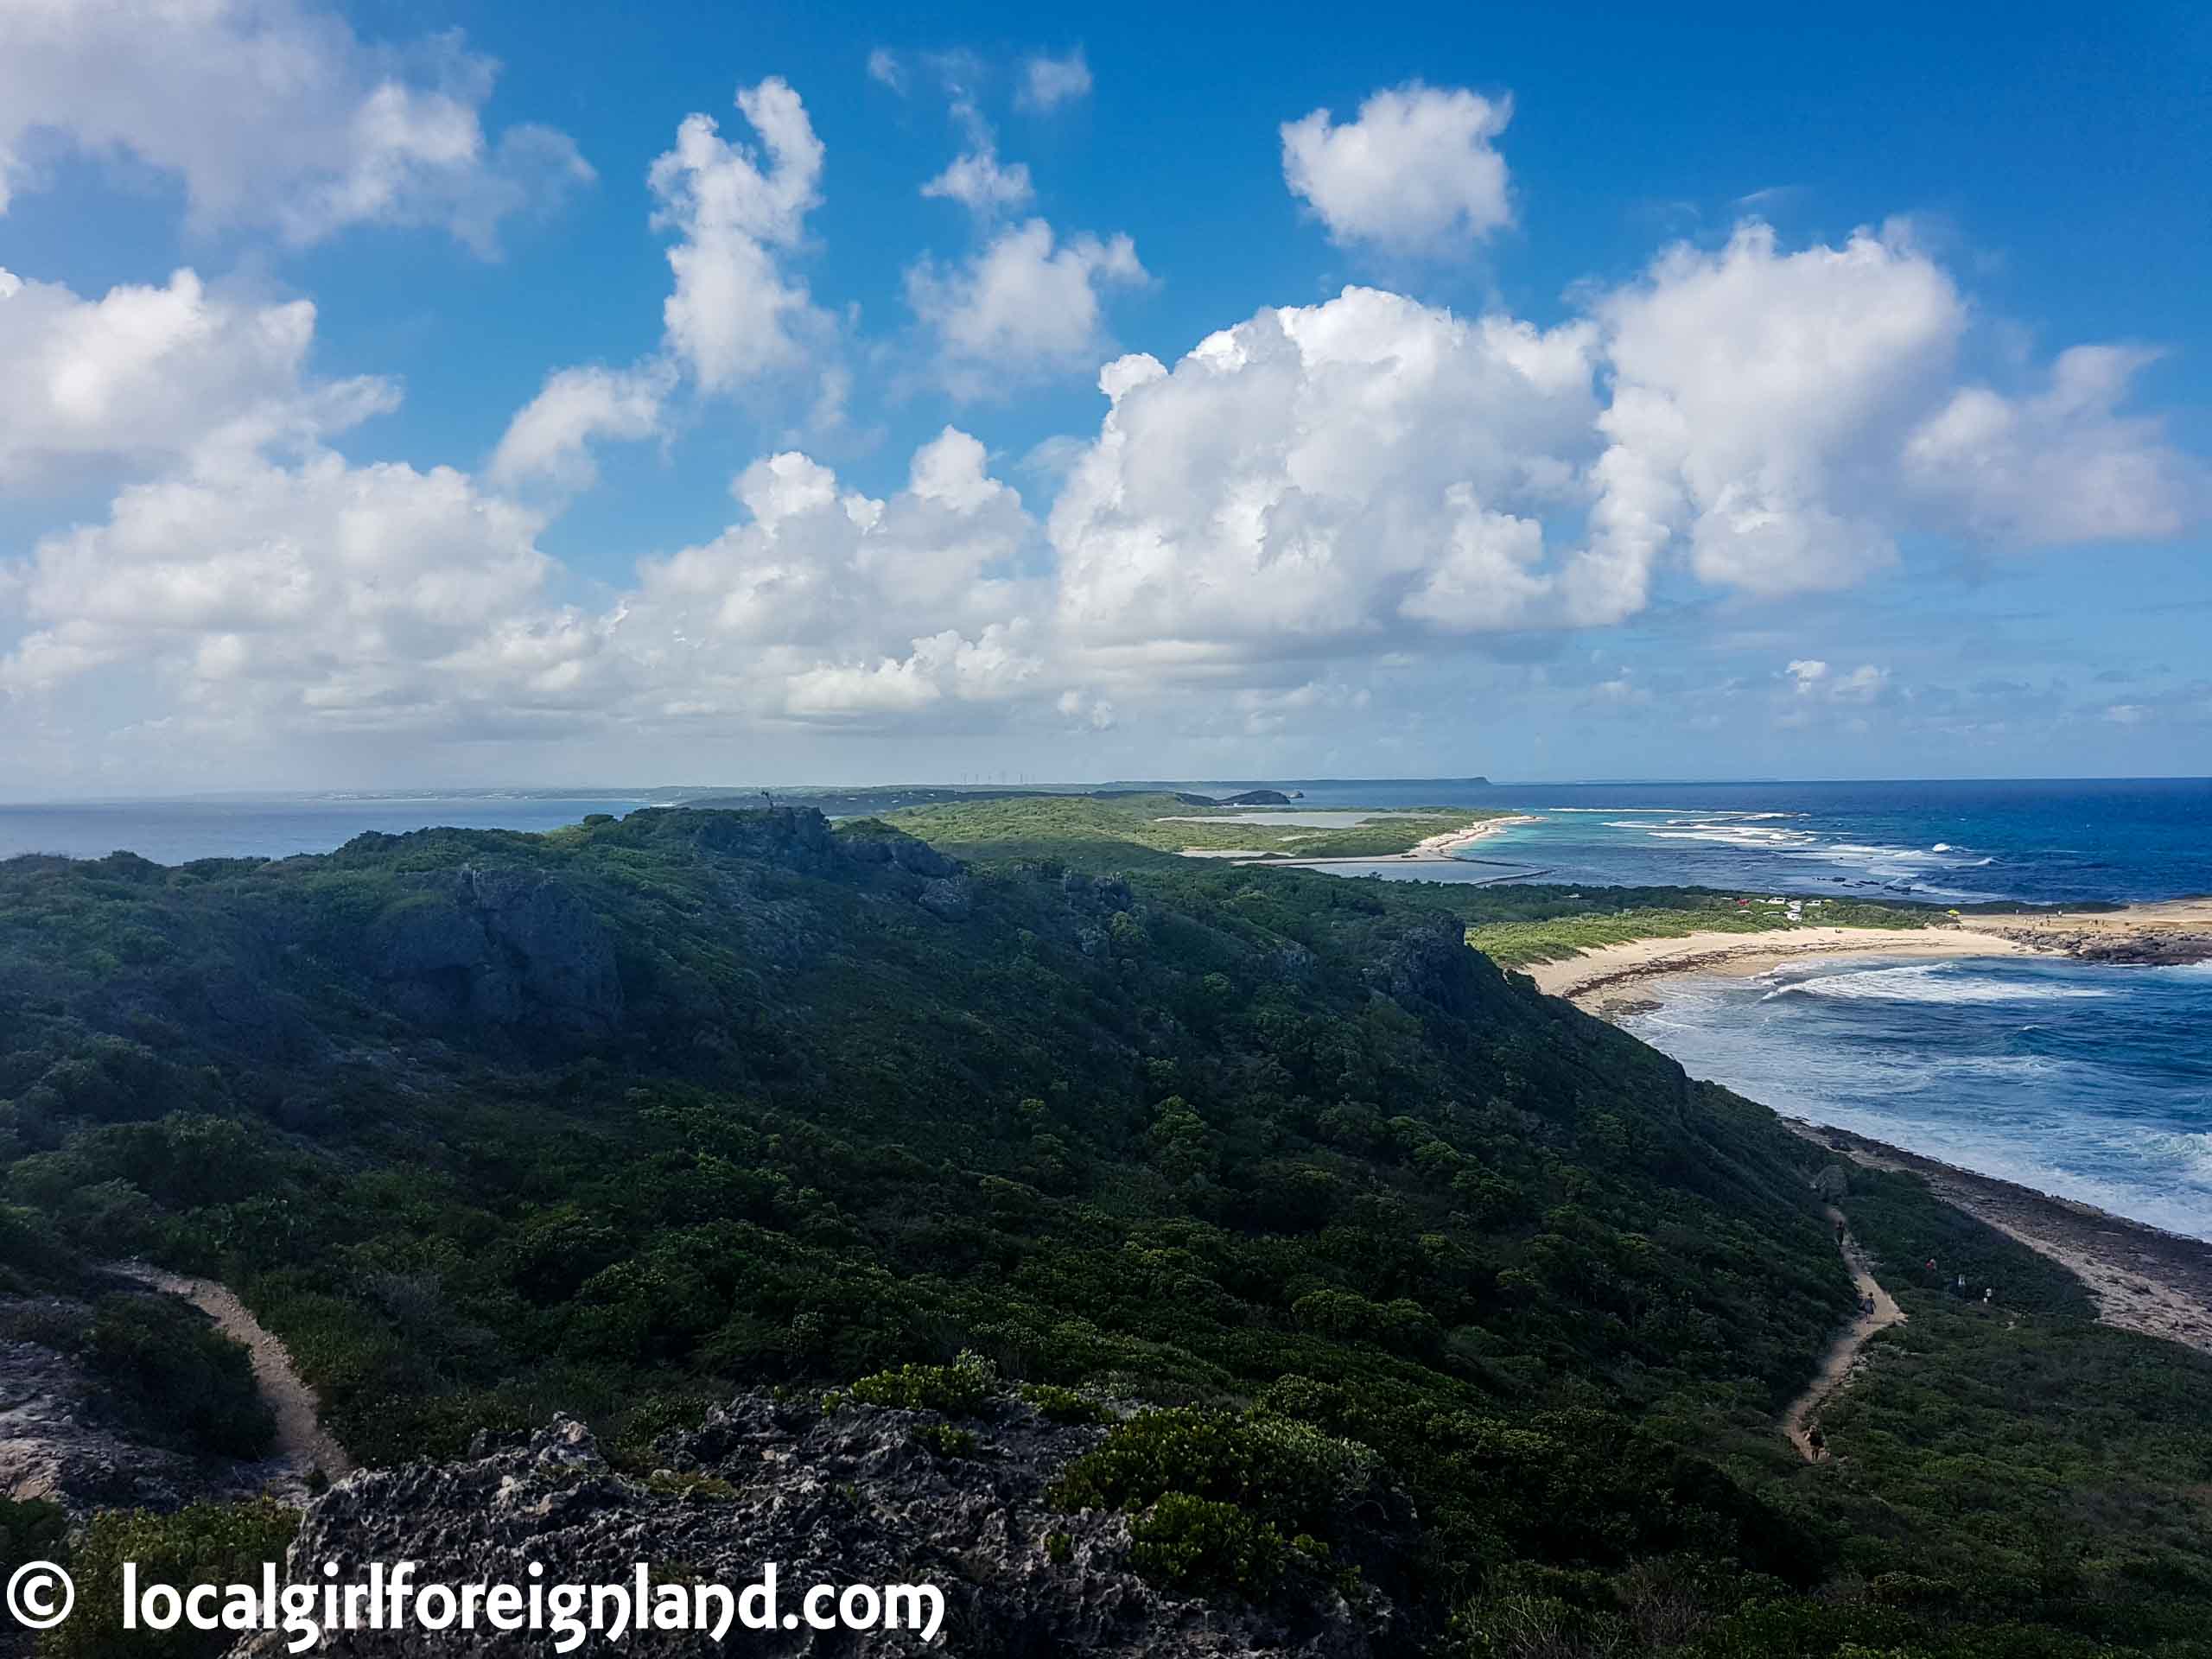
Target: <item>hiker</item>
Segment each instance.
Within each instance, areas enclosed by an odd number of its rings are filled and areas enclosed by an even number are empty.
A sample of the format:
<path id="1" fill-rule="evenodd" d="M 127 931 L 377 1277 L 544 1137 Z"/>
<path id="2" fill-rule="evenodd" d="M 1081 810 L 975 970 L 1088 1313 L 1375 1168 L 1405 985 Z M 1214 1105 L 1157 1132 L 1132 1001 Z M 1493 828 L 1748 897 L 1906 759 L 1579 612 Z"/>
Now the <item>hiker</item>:
<path id="1" fill-rule="evenodd" d="M 1961 1273 L 1957 1275 L 1954 1287 L 1955 1294 L 1963 1299 L 1967 1294 L 1967 1281 L 1964 1274 Z"/>
<path id="2" fill-rule="evenodd" d="M 1846 1234 L 1846 1224 L 1844 1219 L 1839 1218 L 1834 1222 L 1834 1231 L 1836 1239 L 1840 1246 L 1843 1243 Z"/>
<path id="3" fill-rule="evenodd" d="M 1825 1440 L 1823 1432 L 1816 1422 L 1808 1426 L 1806 1435 L 1807 1442 L 1817 1457 L 1825 1455 Z"/>
<path id="4" fill-rule="evenodd" d="M 1982 1300 L 1985 1306 L 1990 1306 L 1993 1296 L 1993 1287 L 1986 1287 Z"/>

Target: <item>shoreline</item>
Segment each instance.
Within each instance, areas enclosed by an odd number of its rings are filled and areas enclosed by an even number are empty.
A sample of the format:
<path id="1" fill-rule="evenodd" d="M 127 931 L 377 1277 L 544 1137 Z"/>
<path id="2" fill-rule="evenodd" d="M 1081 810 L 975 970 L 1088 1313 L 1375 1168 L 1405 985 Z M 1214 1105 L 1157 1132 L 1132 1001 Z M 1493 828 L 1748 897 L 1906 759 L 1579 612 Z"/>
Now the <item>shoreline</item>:
<path id="1" fill-rule="evenodd" d="M 2064 1267 L 2087 1287 L 2101 1323 L 2212 1353 L 2212 1243 L 2172 1232 L 2075 1200 L 1966 1169 L 1841 1128 L 1777 1112 L 1789 1131 L 1861 1166 L 1922 1177 L 1938 1198 Z M 1895 1263 L 1891 1271 L 1905 1271 L 1910 1264 Z"/>
<path id="2" fill-rule="evenodd" d="M 1939 958 L 1988 956 L 2045 957 L 2113 965 L 2212 961 L 2212 899 L 2195 898 L 2128 906 L 2094 915 L 1989 915 L 1905 931 L 1809 925 L 1765 934 L 1707 933 L 1630 941 L 1524 969 L 1541 988 L 1605 1019 L 1660 1006 L 1669 980 L 1703 974 L 1751 976 L 1801 957 Z M 1789 1130 L 1862 1166 L 1921 1176 L 1938 1198 L 2064 1267 L 2086 1285 L 2103 1323 L 2212 1353 L 2212 1243 L 2072 1199 L 1979 1173 L 1846 1129 L 1777 1112 Z"/>
<path id="3" fill-rule="evenodd" d="M 2075 960 L 2120 963 L 2179 963 L 2212 959 L 2212 899 L 2194 898 L 2133 906 L 2094 915 L 2071 915 L 2060 912 L 2021 915 L 1988 914 L 1901 930 L 1815 925 L 1746 933 L 1716 931 L 1632 940 L 1513 969 L 1529 975 L 1545 993 L 1567 998 L 1590 1012 L 1599 1012 L 1589 999 L 1632 985 L 1646 992 L 1669 978 L 1704 972 L 1751 976 L 1800 957 L 1816 955 L 1921 957 L 2025 955 L 2063 956 Z"/>
<path id="4" fill-rule="evenodd" d="M 1471 846 L 1516 827 L 1541 821 L 1541 815 L 1516 813 L 1474 821 L 1462 830 L 1426 837 L 1409 849 L 1398 853 L 1308 857 L 1285 857 L 1255 854 L 1243 861 L 1274 868 L 1317 868 L 1334 865 L 1412 862 L 1443 863 L 1454 861 L 1457 850 Z"/>

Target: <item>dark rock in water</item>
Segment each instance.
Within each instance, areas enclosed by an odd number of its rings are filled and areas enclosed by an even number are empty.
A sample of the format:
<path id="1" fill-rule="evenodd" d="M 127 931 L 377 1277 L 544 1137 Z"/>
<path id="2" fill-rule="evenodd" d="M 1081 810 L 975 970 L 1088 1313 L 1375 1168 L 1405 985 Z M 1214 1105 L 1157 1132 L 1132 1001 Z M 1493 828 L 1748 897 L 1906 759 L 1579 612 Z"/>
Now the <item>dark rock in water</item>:
<path id="1" fill-rule="evenodd" d="M 2087 933 L 2070 935 L 2060 941 L 2060 948 L 2078 960 L 2121 965 L 2183 966 L 2212 959 L 2212 933 L 2146 932 L 2112 937 Z"/>
<path id="2" fill-rule="evenodd" d="M 1233 806 L 1286 805 L 1289 804 L 1291 797 L 1284 792 L 1272 789 L 1260 788 L 1242 792 L 1224 798 L 1219 804 Z"/>
<path id="3" fill-rule="evenodd" d="M 1596 1011 L 1601 1018 L 1615 1022 L 1658 1011 L 1662 1006 L 1660 1002 L 1649 997 L 1631 995 L 1611 996 L 1601 1002 Z"/>
<path id="4" fill-rule="evenodd" d="M 777 1564 L 779 1629 L 732 1628 L 721 1648 L 699 1633 L 638 1630 L 621 1643 L 630 1655 L 906 1655 L 931 1651 L 977 1656 L 1094 1654 L 1149 1659 L 1279 1656 L 1283 1659 L 1357 1659 L 1386 1648 L 1388 1608 L 1376 1599 L 1357 1613 L 1329 1583 L 1309 1571 L 1265 1609 L 1230 1598 L 1206 1600 L 1166 1593 L 1128 1570 L 1128 1519 L 1119 1513 L 1056 1511 L 1045 1494 L 1067 1464 L 1101 1439 L 1101 1427 L 1056 1424 L 1019 1401 L 998 1400 L 963 1424 L 976 1436 L 972 1455 L 945 1455 L 918 1435 L 943 1421 L 934 1413 L 846 1405 L 830 1414 L 748 1393 L 658 1448 L 668 1466 L 644 1483 L 613 1473 L 582 1425 L 561 1418 L 523 1444 L 454 1465 L 424 1464 L 351 1476 L 310 1504 L 287 1564 L 290 1580 L 321 1582 L 321 1563 L 335 1560 L 349 1579 L 371 1562 L 416 1561 L 416 1583 L 531 1583 L 530 1562 L 543 1565 L 543 1583 L 630 1585 L 641 1560 L 663 1581 L 728 1585 L 734 1596 Z M 821 1631 L 779 1624 L 816 1584 L 935 1585 L 945 1598 L 942 1627 L 926 1649 L 912 1631 Z M 336 1656 L 541 1655 L 550 1648 L 545 1634 L 331 1631 L 318 1651 Z M 232 1659 L 272 1659 L 285 1650 L 283 1631 L 243 1638 Z"/>

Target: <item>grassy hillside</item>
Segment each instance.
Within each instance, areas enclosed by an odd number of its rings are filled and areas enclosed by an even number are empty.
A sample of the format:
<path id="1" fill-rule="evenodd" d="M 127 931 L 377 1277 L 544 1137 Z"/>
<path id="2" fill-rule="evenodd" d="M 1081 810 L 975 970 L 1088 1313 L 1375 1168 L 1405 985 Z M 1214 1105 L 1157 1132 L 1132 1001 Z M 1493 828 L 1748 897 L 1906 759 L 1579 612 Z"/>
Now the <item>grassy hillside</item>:
<path id="1" fill-rule="evenodd" d="M 1376 810 L 1367 822 L 1337 829 L 1266 821 L 1269 809 L 1236 809 L 1227 812 L 1194 806 L 1173 795 L 1120 794 L 1105 796 L 1011 798 L 918 807 L 886 814 L 887 822 L 935 844 L 995 856 L 1052 853 L 1074 843 L 1123 844 L 1160 852 L 1249 850 L 1287 857 L 1382 857 L 1407 851 L 1427 837 L 1454 832 L 1503 812 L 1470 809 Z"/>
<path id="2" fill-rule="evenodd" d="M 1866 1440 L 1846 1480 L 1801 1466 L 1770 1427 L 1852 1299 L 1808 1181 L 1817 1150 L 1619 1032 L 1527 990 L 1462 944 L 1467 913 L 1432 890 L 1119 852 L 957 864 L 887 828 L 795 813 L 651 810 L 543 836 L 457 830 L 361 838 L 328 857 L 156 867 L 130 857 L 0 864 L 0 1269 L 23 1292 L 81 1262 L 130 1253 L 228 1281 L 292 1347 L 349 1446 L 369 1462 L 459 1451 L 474 1433 L 579 1411 L 643 1468 L 653 1438 L 741 1381 L 817 1389 L 973 1350 L 1012 1378 L 1176 1408 L 1122 1428 L 1085 1480 L 1162 1529 L 1231 1506 L 1255 1560 L 1305 1523 L 1281 1493 L 1226 1472 L 1266 1466 L 1295 1484 L 1343 1452 L 1410 1495 L 1414 1550 L 1378 1562 L 1339 1533 L 1299 1546 L 1365 1568 L 1440 1650 L 1545 1652 L 2080 1651 L 2090 1638 L 2152 1643 L 2202 1626 L 2212 1383 L 2188 1356 L 2090 1332 L 2061 1285 L 1999 1332 L 1916 1313 L 1909 1366 L 1878 1365 L 1853 1400 Z M 1892 1182 L 1878 1217 L 1885 1255 L 1913 1261 L 1935 1233 L 2025 1283 L 2039 1259 Z M 1989 1516 L 2040 1505 L 2056 1478 L 2075 1496 L 2037 1554 L 1987 1596 L 1959 1586 L 1992 1550 Z M 2015 1375 L 2046 1344 L 2069 1359 L 1968 1402 L 1996 1344 Z"/>
<path id="3" fill-rule="evenodd" d="M 1599 889 L 1570 898 L 1555 887 L 1554 902 L 1524 902 L 1529 889 L 1497 890 L 1471 908 L 1482 918 L 1466 929 L 1466 942 L 1507 968 L 1555 961 L 1612 944 L 1710 931 L 1749 934 L 1787 931 L 1811 926 L 1921 928 L 1948 918 L 1932 909 L 1858 901 L 1824 900 L 1792 918 L 1786 907 L 1766 903 L 1763 896 L 1685 889 L 1662 891 L 1655 901 L 1638 901 L 1617 890 Z"/>
<path id="4" fill-rule="evenodd" d="M 1796 921 L 1761 893 L 1732 893 L 1696 887 L 1573 888 L 1555 884 L 1437 884 L 1422 891 L 1423 901 L 1463 917 L 1468 943 L 1505 967 L 1522 967 L 1618 942 L 1705 931 L 1761 932 L 1810 925 L 1913 927 L 1947 918 L 1933 907 L 1825 898 Z M 982 858 L 1059 857 L 1089 868 L 1118 868 L 1130 862 L 1132 847 L 1174 855 L 1187 848 L 1266 848 L 1268 830 L 1242 824 L 1173 822 L 1195 811 L 1170 796 L 1102 798 L 1074 797 L 1009 798 L 921 808 L 889 814 L 886 820 L 962 855 Z M 1391 816 L 1348 830 L 1295 832 L 1315 840 L 1280 843 L 1299 856 L 1387 856 L 1421 840 L 1503 812 L 1438 810 Z M 1173 884 L 1180 878 L 1163 862 L 1147 866 L 1148 880 Z"/>

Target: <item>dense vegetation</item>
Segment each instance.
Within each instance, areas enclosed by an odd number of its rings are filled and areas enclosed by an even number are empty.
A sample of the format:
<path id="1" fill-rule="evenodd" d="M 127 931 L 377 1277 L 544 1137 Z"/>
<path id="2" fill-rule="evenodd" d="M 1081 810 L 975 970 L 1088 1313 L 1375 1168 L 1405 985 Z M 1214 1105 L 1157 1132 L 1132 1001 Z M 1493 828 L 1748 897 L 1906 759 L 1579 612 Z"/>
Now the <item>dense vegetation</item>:
<path id="1" fill-rule="evenodd" d="M 2212 1605 L 2198 1484 L 2212 1478 L 2212 1382 L 2189 1356 L 2088 1326 L 2081 1298 L 2028 1252 L 1892 1180 L 1867 1196 L 1860 1228 L 1889 1261 L 1964 1260 L 2009 1287 L 2004 1316 L 1931 1303 L 1829 1420 L 1838 1463 L 1806 1469 L 1772 1430 L 1852 1297 L 1808 1179 L 1826 1154 L 1628 1037 L 1514 981 L 1461 942 L 1471 905 L 1559 904 L 1179 860 L 1109 839 L 957 868 L 878 823 L 829 827 L 811 814 L 654 810 L 546 836 L 434 830 L 280 862 L 16 860 L 0 868 L 0 1261 L 20 1292 L 130 1252 L 230 1282 L 291 1347 L 348 1446 L 368 1462 L 461 1451 L 472 1433 L 578 1410 L 642 1469 L 655 1436 L 741 1381 L 829 1388 L 957 1414 L 989 1375 L 1074 1414 L 1099 1396 L 1143 1404 L 1070 1477 L 1065 1501 L 1130 1507 L 1147 1570 L 1223 1594 L 1271 1595 L 1291 1560 L 1381 1589 L 1440 1647 L 1506 1655 L 1670 1648 L 1700 1653 L 2086 1653 L 2093 1641 L 2167 1645 Z M 1382 1548 L 1363 1516 L 1397 1503 L 1415 1541 Z"/>

